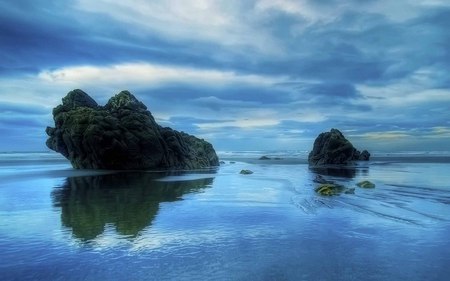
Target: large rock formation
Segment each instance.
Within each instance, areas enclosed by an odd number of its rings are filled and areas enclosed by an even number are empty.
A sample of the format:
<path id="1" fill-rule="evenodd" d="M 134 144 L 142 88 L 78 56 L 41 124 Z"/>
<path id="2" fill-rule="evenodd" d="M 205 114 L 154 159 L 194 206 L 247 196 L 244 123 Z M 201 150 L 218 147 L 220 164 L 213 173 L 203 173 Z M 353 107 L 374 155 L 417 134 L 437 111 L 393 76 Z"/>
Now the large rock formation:
<path id="1" fill-rule="evenodd" d="M 99 106 L 91 97 L 81 90 L 77 89 L 70 92 L 62 100 L 62 104 L 53 109 L 55 128 L 47 127 L 46 132 L 49 136 L 46 143 L 49 148 L 60 153 L 70 160 L 74 168 L 89 169 L 188 169 L 196 169 L 219 165 L 217 156 L 211 144 L 202 139 L 158 125 L 145 105 L 127 91 L 123 91 L 111 98 L 105 106 Z"/>
<path id="2" fill-rule="evenodd" d="M 330 132 L 321 133 L 316 139 L 314 143 L 313 149 L 310 153 L 308 159 L 309 165 L 314 166 L 344 164 L 348 164 L 355 160 L 369 160 L 370 156 L 369 152 L 365 150 L 362 152 L 358 151 L 343 135 L 339 130 L 332 128 Z"/>

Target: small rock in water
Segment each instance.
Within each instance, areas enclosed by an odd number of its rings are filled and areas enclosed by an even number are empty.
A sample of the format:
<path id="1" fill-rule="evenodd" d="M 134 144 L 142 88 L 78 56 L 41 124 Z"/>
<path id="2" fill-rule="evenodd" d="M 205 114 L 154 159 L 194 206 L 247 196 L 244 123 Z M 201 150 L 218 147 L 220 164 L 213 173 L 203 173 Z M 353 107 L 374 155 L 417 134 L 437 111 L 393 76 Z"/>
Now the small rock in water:
<path id="1" fill-rule="evenodd" d="M 320 184 L 316 189 L 315 187 L 315 191 L 321 195 L 330 196 L 334 195 L 338 195 L 347 189 L 343 185 L 335 184 Z"/>
<path id="2" fill-rule="evenodd" d="M 242 170 L 241 169 L 240 174 L 248 175 L 249 174 L 253 174 L 253 171 L 249 170 L 244 170 L 246 169 Z"/>
<path id="3" fill-rule="evenodd" d="M 339 184 L 331 183 L 326 183 L 324 184 L 320 184 L 317 188 L 316 186 L 315 191 L 321 195 L 327 196 L 340 195 L 341 193 L 350 194 L 354 194 L 355 192 L 355 188 L 347 188 L 344 186 Z"/>
<path id="4" fill-rule="evenodd" d="M 226 164 L 225 161 L 220 161 L 219 164 L 221 165 Z"/>
<path id="5" fill-rule="evenodd" d="M 258 159 L 260 160 L 270 160 L 271 158 L 267 156 L 263 156 Z"/>
<path id="6" fill-rule="evenodd" d="M 375 184 L 369 181 L 365 180 L 366 181 L 362 181 L 356 184 L 358 187 L 365 188 L 375 188 Z"/>

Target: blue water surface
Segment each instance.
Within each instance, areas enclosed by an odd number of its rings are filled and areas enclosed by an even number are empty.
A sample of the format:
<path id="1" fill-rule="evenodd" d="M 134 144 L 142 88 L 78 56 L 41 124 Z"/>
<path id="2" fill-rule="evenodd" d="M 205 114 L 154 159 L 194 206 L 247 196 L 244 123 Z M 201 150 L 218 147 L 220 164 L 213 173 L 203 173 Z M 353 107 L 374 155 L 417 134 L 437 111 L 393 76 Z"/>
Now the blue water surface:
<path id="1" fill-rule="evenodd" d="M 43 159 L 41 155 L 32 161 L 8 159 L 0 162 L 0 251 L 2 255 L 0 275 L 3 280 L 447 280 L 450 275 L 450 163 L 405 163 L 396 161 L 370 162 L 352 169 L 338 170 L 333 169 L 311 170 L 304 164 L 285 165 L 274 161 L 249 164 L 241 162 L 231 163 L 227 161 L 219 169 L 190 172 L 128 172 L 78 171 L 71 169 L 68 163 L 59 159 Z M 355 193 L 331 197 L 318 196 L 313 189 L 318 185 L 312 181 L 317 174 L 351 188 L 355 188 Z M 377 185 L 374 189 L 356 188 L 356 182 L 368 179 Z M 250 175 L 238 174 L 241 169 L 251 169 L 254 173 Z"/>

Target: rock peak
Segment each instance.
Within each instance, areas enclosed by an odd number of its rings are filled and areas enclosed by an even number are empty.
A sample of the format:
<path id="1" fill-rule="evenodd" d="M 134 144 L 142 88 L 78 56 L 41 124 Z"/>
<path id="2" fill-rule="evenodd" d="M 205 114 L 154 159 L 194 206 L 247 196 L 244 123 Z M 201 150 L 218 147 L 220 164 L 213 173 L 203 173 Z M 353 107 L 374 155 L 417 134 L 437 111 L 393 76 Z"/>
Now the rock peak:
<path id="1" fill-rule="evenodd" d="M 83 91 L 79 89 L 75 89 L 71 91 L 63 98 L 62 99 L 62 104 L 68 109 L 72 109 L 78 107 L 86 107 L 93 108 L 98 106 L 98 105 L 88 94 Z"/>
<path id="2" fill-rule="evenodd" d="M 141 102 L 132 94 L 129 91 L 125 90 L 119 93 L 111 98 L 105 106 L 106 109 L 111 110 L 116 110 L 122 108 L 126 108 L 136 110 L 138 109 L 147 110 L 147 107 Z"/>

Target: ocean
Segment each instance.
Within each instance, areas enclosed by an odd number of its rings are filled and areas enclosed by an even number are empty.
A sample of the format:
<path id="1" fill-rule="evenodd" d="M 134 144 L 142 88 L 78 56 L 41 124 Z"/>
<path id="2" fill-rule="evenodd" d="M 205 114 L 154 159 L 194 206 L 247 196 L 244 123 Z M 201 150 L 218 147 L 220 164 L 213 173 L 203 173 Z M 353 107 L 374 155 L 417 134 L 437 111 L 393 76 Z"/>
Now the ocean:
<path id="1" fill-rule="evenodd" d="M 307 151 L 247 151 L 243 152 L 218 152 L 222 163 L 219 168 L 193 171 L 121 171 L 73 170 L 69 162 L 56 153 L 0 153 L 0 280 L 449 280 L 450 270 L 450 154 L 438 152 L 373 153 L 371 160 L 343 169 L 330 168 L 315 170 L 307 168 Z M 316 194 L 313 180 L 317 174 L 350 188 L 355 188 L 355 193 L 329 197 Z M 372 189 L 363 189 L 355 185 L 362 180 L 369 180 L 377 186 Z M 251 170 L 254 174 L 244 175 L 239 173 L 243 169 Z M 265 155 L 271 159 L 258 160 Z"/>

